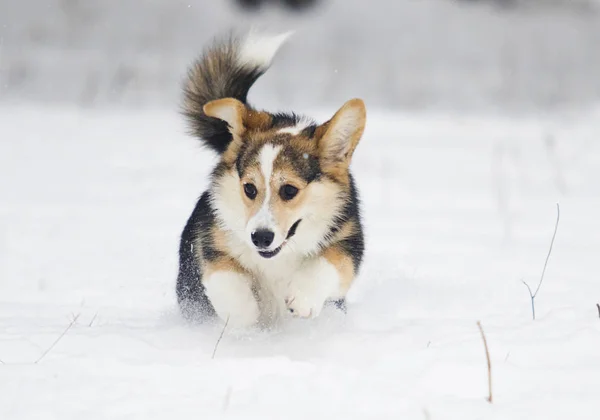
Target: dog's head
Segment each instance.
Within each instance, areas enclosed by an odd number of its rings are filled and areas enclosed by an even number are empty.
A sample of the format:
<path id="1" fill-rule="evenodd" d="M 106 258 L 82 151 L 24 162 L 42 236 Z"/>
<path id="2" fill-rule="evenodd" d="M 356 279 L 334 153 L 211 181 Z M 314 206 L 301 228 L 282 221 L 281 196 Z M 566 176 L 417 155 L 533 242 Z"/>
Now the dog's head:
<path id="1" fill-rule="evenodd" d="M 226 121 L 233 138 L 214 174 L 213 201 L 224 228 L 244 241 L 262 257 L 269 258 L 288 252 L 310 253 L 316 250 L 334 226 L 350 197 L 351 181 L 349 167 L 353 153 L 362 136 L 366 121 L 366 110 L 362 100 L 354 99 L 345 103 L 330 120 L 318 126 L 293 116 L 275 115 L 251 109 L 236 99 L 226 98 L 207 103 L 203 108 L 206 115 Z"/>

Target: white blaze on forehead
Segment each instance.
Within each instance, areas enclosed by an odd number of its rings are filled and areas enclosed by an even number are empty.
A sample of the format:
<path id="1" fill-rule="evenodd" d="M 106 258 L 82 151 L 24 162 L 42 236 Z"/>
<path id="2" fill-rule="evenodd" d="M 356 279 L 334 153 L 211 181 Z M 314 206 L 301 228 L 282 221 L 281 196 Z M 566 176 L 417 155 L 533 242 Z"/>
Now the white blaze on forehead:
<path id="1" fill-rule="evenodd" d="M 272 176 L 273 170 L 274 162 L 278 155 L 282 147 L 281 145 L 275 146 L 271 144 L 266 144 L 261 150 L 259 154 L 259 162 L 262 173 L 265 181 L 267 194 L 270 192 L 270 180 Z"/>
<path id="2" fill-rule="evenodd" d="M 278 132 L 279 133 L 286 133 L 294 135 L 296 135 L 300 134 L 303 130 L 312 125 L 312 121 L 309 119 L 305 117 L 301 117 L 301 118 L 295 125 L 281 128 Z"/>
<path id="3" fill-rule="evenodd" d="M 307 122 L 299 122 L 299 123 L 293 126 L 281 128 L 278 132 L 281 133 L 286 133 L 294 135 L 298 135 L 299 134 L 311 124 Z"/>
<path id="4" fill-rule="evenodd" d="M 270 183 L 273 173 L 274 162 L 278 155 L 282 146 L 275 146 L 267 143 L 259 152 L 259 161 L 260 169 L 264 179 L 265 187 L 265 195 L 264 200 L 260 209 L 250 220 L 248 224 L 251 232 L 259 228 L 264 228 L 272 230 L 276 233 L 274 218 L 270 208 L 270 201 L 272 193 Z"/>

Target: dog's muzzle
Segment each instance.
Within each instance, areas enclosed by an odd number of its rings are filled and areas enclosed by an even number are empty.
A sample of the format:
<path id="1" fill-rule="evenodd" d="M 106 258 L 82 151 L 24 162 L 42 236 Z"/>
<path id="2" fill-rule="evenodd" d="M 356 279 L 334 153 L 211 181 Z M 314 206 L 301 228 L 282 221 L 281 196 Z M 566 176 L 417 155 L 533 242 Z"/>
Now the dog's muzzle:
<path id="1" fill-rule="evenodd" d="M 289 239 L 295 235 L 298 226 L 302 219 L 300 219 L 294 223 L 289 230 L 285 240 L 284 240 L 280 246 L 275 249 L 271 251 L 258 251 L 259 255 L 263 257 L 264 258 L 271 258 L 275 256 L 281 251 L 282 247 L 286 244 Z"/>

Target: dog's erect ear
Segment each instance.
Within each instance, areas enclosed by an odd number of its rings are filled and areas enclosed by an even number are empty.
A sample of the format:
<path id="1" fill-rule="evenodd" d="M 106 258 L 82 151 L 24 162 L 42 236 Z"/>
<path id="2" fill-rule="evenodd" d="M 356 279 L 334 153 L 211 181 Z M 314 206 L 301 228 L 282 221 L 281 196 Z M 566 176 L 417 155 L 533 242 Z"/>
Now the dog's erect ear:
<path id="1" fill-rule="evenodd" d="M 361 99 L 352 99 L 345 103 L 335 114 L 332 118 L 320 127 L 324 132 L 318 140 L 319 150 L 321 160 L 325 168 L 343 170 L 349 166 L 353 153 L 360 140 L 365 128 L 366 120 L 366 109 L 364 103 Z"/>
<path id="2" fill-rule="evenodd" d="M 234 136 L 242 136 L 245 130 L 244 121 L 247 111 L 247 110 L 244 104 L 238 100 L 233 98 L 224 98 L 222 99 L 214 100 L 207 103 L 203 106 L 204 113 L 208 116 L 220 119 L 228 123 L 230 131 Z"/>

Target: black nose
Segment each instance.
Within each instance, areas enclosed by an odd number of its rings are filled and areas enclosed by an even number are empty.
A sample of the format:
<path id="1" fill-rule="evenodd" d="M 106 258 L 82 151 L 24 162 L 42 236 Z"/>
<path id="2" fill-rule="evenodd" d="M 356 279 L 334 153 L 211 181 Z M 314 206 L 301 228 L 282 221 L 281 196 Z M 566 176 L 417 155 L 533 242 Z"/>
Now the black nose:
<path id="1" fill-rule="evenodd" d="M 274 233 L 268 230 L 259 230 L 252 233 L 251 236 L 252 241 L 257 248 L 266 248 L 270 246 L 273 241 L 274 237 Z"/>

